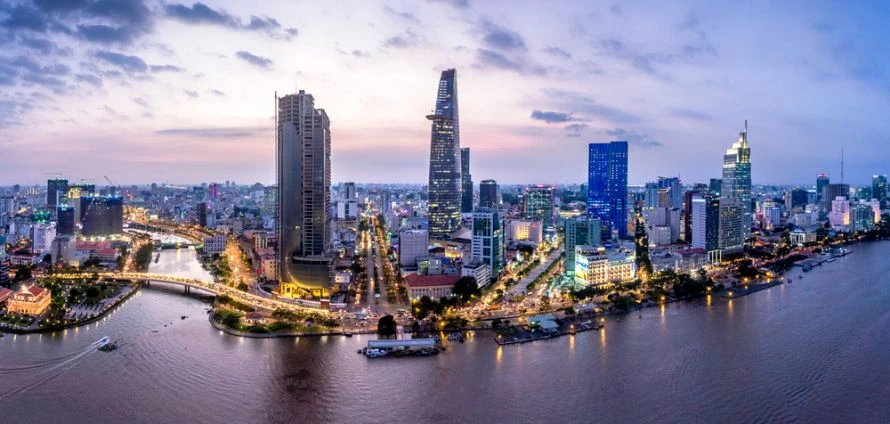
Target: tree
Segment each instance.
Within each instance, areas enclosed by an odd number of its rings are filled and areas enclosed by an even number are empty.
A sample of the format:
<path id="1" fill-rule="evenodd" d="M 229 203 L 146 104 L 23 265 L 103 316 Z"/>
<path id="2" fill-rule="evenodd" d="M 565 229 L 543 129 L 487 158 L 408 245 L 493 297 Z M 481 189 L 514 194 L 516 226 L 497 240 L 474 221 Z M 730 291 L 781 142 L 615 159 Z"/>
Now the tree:
<path id="1" fill-rule="evenodd" d="M 468 276 L 460 278 L 455 284 L 452 293 L 460 297 L 463 302 L 467 301 L 474 295 L 478 295 L 481 293 L 475 278 Z"/>
<path id="2" fill-rule="evenodd" d="M 379 335 L 384 336 L 391 336 L 396 334 L 397 329 L 397 325 L 395 320 L 392 315 L 386 315 L 379 319 L 378 323 L 378 327 L 377 331 Z"/>
<path id="3" fill-rule="evenodd" d="M 653 269 L 649 253 L 649 242 L 645 227 L 645 221 L 639 211 L 637 211 L 635 221 L 635 259 L 639 277 L 644 283 L 648 282 L 649 276 L 652 275 Z"/>

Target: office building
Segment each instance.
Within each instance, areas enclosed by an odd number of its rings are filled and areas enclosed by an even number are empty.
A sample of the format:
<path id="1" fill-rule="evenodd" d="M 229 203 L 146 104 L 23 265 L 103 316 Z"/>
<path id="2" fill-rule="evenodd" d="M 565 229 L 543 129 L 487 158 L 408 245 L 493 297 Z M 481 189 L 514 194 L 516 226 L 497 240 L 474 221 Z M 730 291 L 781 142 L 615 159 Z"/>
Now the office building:
<path id="1" fill-rule="evenodd" d="M 414 268 L 418 257 L 427 256 L 429 253 L 429 235 L 427 231 L 414 229 L 415 230 L 404 230 L 399 233 L 399 244 L 398 248 L 400 265 L 406 268 Z"/>
<path id="2" fill-rule="evenodd" d="M 505 265 L 505 254 L 504 229 L 497 210 L 491 209 L 480 209 L 472 213 L 472 228 L 471 257 L 481 261 L 491 267 L 491 279 L 496 280 L 503 273 Z M 478 283 L 482 285 L 483 281 Z"/>
<path id="3" fill-rule="evenodd" d="M 627 197 L 628 159 L 628 146 L 626 141 L 615 141 L 608 143 L 589 143 L 588 170 L 588 215 L 599 220 L 605 231 L 616 232 L 619 237 L 624 237 L 627 233 Z"/>
<path id="4" fill-rule="evenodd" d="M 61 197 L 62 198 L 68 193 L 68 179 L 52 178 L 47 180 L 47 194 L 46 201 L 48 210 L 54 211 L 58 205 Z"/>
<path id="5" fill-rule="evenodd" d="M 565 251 L 565 270 L 567 274 L 573 275 L 575 267 L 575 246 L 597 246 L 601 245 L 601 224 L 599 220 L 585 216 L 571 217 L 565 221 L 565 235 L 564 239 Z"/>
<path id="6" fill-rule="evenodd" d="M 197 221 L 199 226 L 203 227 L 207 227 L 208 223 L 207 217 L 208 213 L 208 207 L 206 202 L 198 202 L 196 205 L 196 215 Z"/>
<path id="7" fill-rule="evenodd" d="M 750 231 L 753 217 L 751 199 L 751 159 L 747 136 L 747 121 L 744 131 L 739 134 L 739 139 L 725 152 L 723 164 L 723 178 L 721 192 L 721 198 L 736 200 L 741 207 L 742 216 L 741 225 L 741 235 L 731 237 L 732 239 L 741 238 L 743 243 Z"/>
<path id="8" fill-rule="evenodd" d="M 529 220 L 540 220 L 545 229 L 555 225 L 554 213 L 555 187 L 547 185 L 536 185 L 525 188 L 522 195 L 521 204 L 522 218 Z"/>
<path id="9" fill-rule="evenodd" d="M 714 195 L 719 197 L 721 194 L 723 180 L 718 178 L 711 178 L 709 181 L 709 194 Z"/>
<path id="10" fill-rule="evenodd" d="M 488 179 L 481 181 L 480 185 L 479 208 L 492 208 L 497 209 L 499 204 L 498 195 L 498 187 L 495 180 Z"/>
<path id="11" fill-rule="evenodd" d="M 698 196 L 702 198 L 708 195 L 709 187 L 704 184 L 695 184 L 691 190 L 685 192 L 683 196 L 683 239 L 687 244 L 691 244 L 692 234 L 692 205 L 691 203 L 694 196 Z"/>
<path id="12" fill-rule="evenodd" d="M 67 205 L 59 205 L 57 208 L 57 234 L 62 235 L 74 235 L 76 229 L 75 224 L 76 220 L 75 215 L 75 208 Z"/>
<path id="13" fill-rule="evenodd" d="M 323 297 L 328 295 L 332 273 L 331 236 L 332 217 L 330 203 L 331 177 L 331 135 L 329 118 L 324 110 L 315 108 L 313 96 L 301 90 L 297 93 L 277 98 L 277 161 L 278 213 L 279 295 L 286 297 Z"/>
<path id="14" fill-rule="evenodd" d="M 32 251 L 36 254 L 43 254 L 51 252 L 52 247 L 52 243 L 56 236 L 56 227 L 55 223 L 34 223 L 32 226 Z"/>
<path id="15" fill-rule="evenodd" d="M 507 233 L 506 238 L 508 244 L 513 244 L 523 242 L 534 244 L 536 247 L 543 239 L 543 228 L 542 221 L 538 220 L 533 220 L 513 219 L 508 221 L 507 226 Z"/>
<path id="16" fill-rule="evenodd" d="M 84 195 L 82 191 L 80 199 L 81 211 L 80 219 L 82 226 L 81 235 L 88 237 L 120 235 L 123 231 L 123 202 L 121 197 L 113 196 Z"/>
<path id="17" fill-rule="evenodd" d="M 461 212 L 465 213 L 469 213 L 473 211 L 474 195 L 473 184 L 470 172 L 470 148 L 461 148 L 461 175 L 462 187 Z"/>
<path id="18" fill-rule="evenodd" d="M 887 197 L 887 175 L 874 175 L 872 179 L 872 198 L 876 199 L 882 203 Z"/>
<path id="19" fill-rule="evenodd" d="M 667 198 L 661 202 L 660 207 L 668 207 L 678 209 L 682 208 L 683 196 L 683 189 L 679 177 L 659 177 L 657 184 L 662 193 L 667 193 Z"/>
<path id="20" fill-rule="evenodd" d="M 832 202 L 838 197 L 843 197 L 849 200 L 850 187 L 848 184 L 836 183 L 828 183 L 823 186 L 821 193 L 821 206 L 823 211 L 830 212 L 832 209 Z"/>
<path id="21" fill-rule="evenodd" d="M 428 192 L 428 211 L 430 235 L 433 238 L 445 238 L 459 228 L 462 196 L 459 125 L 456 70 L 450 69 L 442 72 L 438 87 L 435 113 L 426 117 L 431 121 L 431 139 Z"/>
<path id="22" fill-rule="evenodd" d="M 688 242 L 692 248 L 706 249 L 707 245 L 707 200 L 702 194 L 697 194 L 691 197 L 690 206 L 690 226 L 691 234 Z"/>
<path id="23" fill-rule="evenodd" d="M 788 200 L 786 203 L 786 207 L 788 210 L 792 210 L 796 208 L 804 208 L 808 204 L 809 196 L 808 191 L 800 188 L 795 188 L 790 191 L 788 195 Z"/>
<path id="24" fill-rule="evenodd" d="M 491 279 L 491 269 L 489 265 L 477 259 L 473 259 L 462 265 L 461 274 L 462 277 L 471 277 L 475 279 L 479 287 L 482 287 L 490 283 Z"/>
<path id="25" fill-rule="evenodd" d="M 353 182 L 346 182 L 341 184 L 339 191 L 339 197 L 336 204 L 337 211 L 336 216 L 338 220 L 356 220 L 359 215 L 359 209 L 355 183 Z"/>
<path id="26" fill-rule="evenodd" d="M 836 196 L 831 203 L 831 209 L 828 216 L 831 227 L 840 230 L 845 230 L 849 228 L 850 222 L 850 201 L 844 196 Z"/>
<path id="27" fill-rule="evenodd" d="M 609 251 L 600 246 L 584 246 L 580 245 L 575 247 L 575 266 L 574 277 L 576 284 L 597 286 L 609 283 L 618 283 L 633 280 L 636 275 L 635 255 L 617 251 Z"/>
<path id="28" fill-rule="evenodd" d="M 722 254 L 733 254 L 743 252 L 745 240 L 747 233 L 744 229 L 744 208 L 738 199 L 724 197 L 719 200 L 719 248 Z M 724 184 L 724 190 L 727 185 Z"/>
<path id="29" fill-rule="evenodd" d="M 827 173 L 821 173 L 817 175 L 816 184 L 816 193 L 817 197 L 816 202 L 823 202 L 823 191 L 826 186 L 830 184 L 830 179 Z M 826 199 L 826 201 L 830 201 L 830 199 Z"/>

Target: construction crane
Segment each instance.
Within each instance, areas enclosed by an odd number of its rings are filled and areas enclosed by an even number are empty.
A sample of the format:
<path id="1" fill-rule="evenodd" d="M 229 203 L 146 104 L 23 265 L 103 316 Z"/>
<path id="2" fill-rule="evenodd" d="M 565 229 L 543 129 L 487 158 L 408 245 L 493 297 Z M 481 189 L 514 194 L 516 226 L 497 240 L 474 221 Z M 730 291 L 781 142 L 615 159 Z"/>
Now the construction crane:
<path id="1" fill-rule="evenodd" d="M 109 195 L 113 195 L 112 196 L 115 194 L 115 190 L 116 188 L 112 181 L 110 180 L 108 176 L 104 176 L 105 180 L 109 183 Z"/>

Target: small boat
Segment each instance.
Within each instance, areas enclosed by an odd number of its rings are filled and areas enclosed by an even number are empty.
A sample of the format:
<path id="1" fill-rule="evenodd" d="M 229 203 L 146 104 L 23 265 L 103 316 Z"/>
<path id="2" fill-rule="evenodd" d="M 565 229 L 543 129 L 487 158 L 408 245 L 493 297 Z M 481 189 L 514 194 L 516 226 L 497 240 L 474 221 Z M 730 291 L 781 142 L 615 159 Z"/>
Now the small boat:
<path id="1" fill-rule="evenodd" d="M 346 332 L 342 334 L 346 337 L 351 337 L 353 336 L 352 333 L 348 332 Z"/>
<path id="2" fill-rule="evenodd" d="M 389 353 L 385 351 L 378 349 L 368 349 L 365 353 L 366 356 L 370 358 L 375 358 L 385 356 Z"/>

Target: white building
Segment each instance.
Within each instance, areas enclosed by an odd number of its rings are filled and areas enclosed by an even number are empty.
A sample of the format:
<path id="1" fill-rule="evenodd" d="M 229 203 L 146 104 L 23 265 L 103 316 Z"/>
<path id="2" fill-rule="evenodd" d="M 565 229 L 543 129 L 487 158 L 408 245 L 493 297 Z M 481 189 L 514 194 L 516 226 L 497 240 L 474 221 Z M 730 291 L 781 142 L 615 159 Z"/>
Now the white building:
<path id="1" fill-rule="evenodd" d="M 35 223 L 32 228 L 33 235 L 32 242 L 33 250 L 34 252 L 43 254 L 51 252 L 52 248 L 52 243 L 56 236 L 56 228 L 55 223 Z"/>
<path id="2" fill-rule="evenodd" d="M 850 204 L 846 197 L 842 196 L 837 196 L 831 203 L 831 211 L 828 216 L 831 227 L 838 229 L 847 229 L 850 224 Z"/>
<path id="3" fill-rule="evenodd" d="M 580 284 L 591 285 L 598 285 L 633 280 L 636 274 L 635 255 L 617 251 L 607 251 L 604 247 L 590 246 L 575 246 L 575 281 Z"/>
<path id="4" fill-rule="evenodd" d="M 543 239 L 543 228 L 541 220 L 522 220 L 517 219 L 508 221 L 507 230 L 507 243 L 528 242 L 538 245 Z"/>
<path id="5" fill-rule="evenodd" d="M 208 255 L 219 254 L 225 253 L 227 239 L 226 235 L 222 234 L 218 234 L 210 237 L 206 237 L 203 239 L 204 249 L 204 253 Z"/>
<path id="6" fill-rule="evenodd" d="M 491 280 L 491 270 L 489 265 L 477 260 L 473 260 L 464 264 L 461 271 L 461 276 L 468 277 L 474 277 L 479 287 L 482 287 L 488 284 Z"/>
<path id="7" fill-rule="evenodd" d="M 691 248 L 706 249 L 707 239 L 707 202 L 705 198 L 697 195 L 692 197 L 691 204 L 691 221 L 692 239 L 690 242 Z"/>
<path id="8" fill-rule="evenodd" d="M 406 230 L 399 233 L 399 259 L 401 267 L 407 267 L 412 268 L 416 266 L 417 257 L 427 256 L 429 252 L 429 235 L 427 230 Z"/>
<path id="9" fill-rule="evenodd" d="M 472 225 L 471 258 L 476 259 L 488 264 L 491 268 L 491 278 L 495 279 L 499 278 L 505 267 L 505 251 L 504 234 L 499 214 L 496 210 L 484 208 L 472 213 Z"/>

